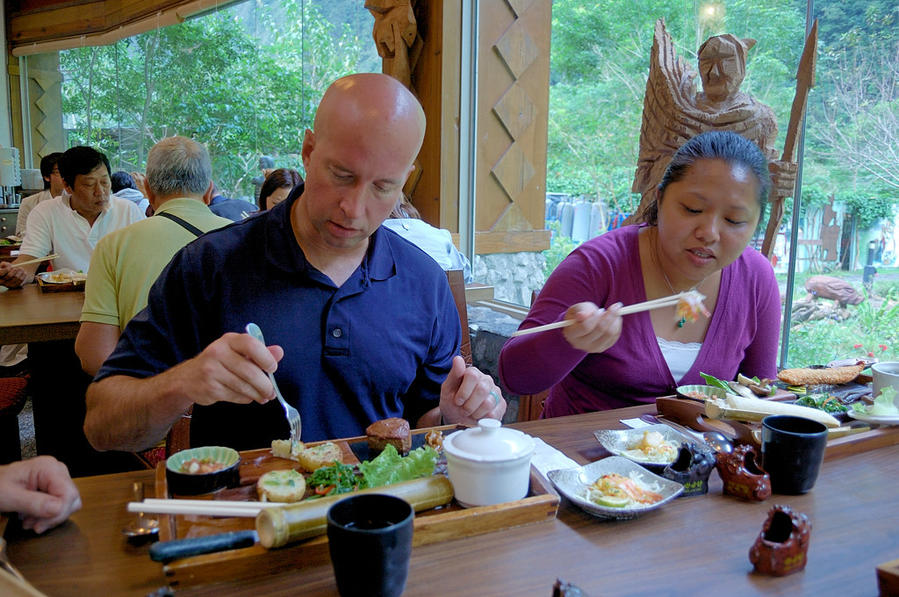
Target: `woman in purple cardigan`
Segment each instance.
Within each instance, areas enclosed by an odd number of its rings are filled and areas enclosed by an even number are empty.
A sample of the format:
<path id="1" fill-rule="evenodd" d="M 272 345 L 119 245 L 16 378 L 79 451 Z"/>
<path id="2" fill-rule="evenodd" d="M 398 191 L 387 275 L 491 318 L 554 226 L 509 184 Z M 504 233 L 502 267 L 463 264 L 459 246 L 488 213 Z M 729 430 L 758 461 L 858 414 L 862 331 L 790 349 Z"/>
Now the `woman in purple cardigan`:
<path id="1" fill-rule="evenodd" d="M 675 153 L 658 188 L 656 198 L 644 214 L 645 224 L 620 228 L 586 242 L 569 255 L 551 275 L 520 329 L 524 329 L 562 320 L 574 320 L 568 327 L 512 338 L 502 348 L 499 365 L 501 381 L 514 394 L 533 394 L 552 388 L 544 407 L 544 418 L 654 402 L 654 397 L 673 393 L 677 385 L 703 383 L 700 371 L 731 381 L 738 373 L 774 378 L 781 308 L 778 286 L 770 262 L 748 245 L 762 218 L 770 184 L 766 159 L 756 145 L 734 132 L 706 132 L 691 139 Z M 621 316 L 619 307 L 692 289 L 701 293 L 710 315 L 688 324 L 670 307 Z"/>

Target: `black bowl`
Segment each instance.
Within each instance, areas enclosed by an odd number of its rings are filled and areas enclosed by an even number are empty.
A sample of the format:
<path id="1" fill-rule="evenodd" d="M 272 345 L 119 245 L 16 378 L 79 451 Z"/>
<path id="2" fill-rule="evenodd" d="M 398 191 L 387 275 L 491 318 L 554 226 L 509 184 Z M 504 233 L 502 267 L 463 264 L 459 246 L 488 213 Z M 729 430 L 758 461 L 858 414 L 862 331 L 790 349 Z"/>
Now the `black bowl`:
<path id="1" fill-rule="evenodd" d="M 169 457 L 166 463 L 166 476 L 169 493 L 173 495 L 195 495 L 212 492 L 220 489 L 239 485 L 240 477 L 239 469 L 240 461 L 239 453 L 231 448 L 216 446 L 206 446 L 181 451 Z M 182 464 L 193 458 L 202 460 L 206 459 L 226 465 L 222 469 L 209 473 L 193 473 L 181 472 Z"/>

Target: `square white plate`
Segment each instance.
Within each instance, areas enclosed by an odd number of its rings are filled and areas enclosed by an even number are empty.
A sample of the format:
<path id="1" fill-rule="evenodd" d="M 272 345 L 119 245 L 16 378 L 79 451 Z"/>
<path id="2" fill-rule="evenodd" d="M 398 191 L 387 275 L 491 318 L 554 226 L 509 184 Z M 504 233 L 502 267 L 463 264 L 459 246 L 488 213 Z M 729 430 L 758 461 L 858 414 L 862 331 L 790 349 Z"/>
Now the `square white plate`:
<path id="1" fill-rule="evenodd" d="M 679 496 L 683 491 L 683 485 L 654 474 L 632 461 L 622 457 L 612 456 L 578 468 L 551 471 L 547 474 L 556 488 L 568 499 L 590 514 L 604 519 L 632 519 L 644 513 L 658 508 Z M 587 488 L 600 477 L 612 473 L 632 478 L 645 487 L 662 495 L 662 500 L 653 504 L 630 508 L 619 508 L 605 507 L 588 500 L 585 496 Z"/>

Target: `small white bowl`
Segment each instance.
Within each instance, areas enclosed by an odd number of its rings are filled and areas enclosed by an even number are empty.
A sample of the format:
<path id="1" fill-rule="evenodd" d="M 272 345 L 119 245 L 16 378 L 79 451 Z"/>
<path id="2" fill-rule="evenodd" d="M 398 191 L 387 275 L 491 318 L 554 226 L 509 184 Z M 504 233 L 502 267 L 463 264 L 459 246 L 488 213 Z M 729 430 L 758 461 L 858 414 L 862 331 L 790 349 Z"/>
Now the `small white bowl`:
<path id="1" fill-rule="evenodd" d="M 449 478 L 453 486 L 456 501 L 464 507 L 485 506 L 518 500 L 526 497 L 529 488 L 530 472 L 530 462 L 535 450 L 535 442 L 531 437 L 519 431 L 501 427 L 500 421 L 486 418 L 478 421 L 478 427 L 450 434 L 444 440 Z"/>

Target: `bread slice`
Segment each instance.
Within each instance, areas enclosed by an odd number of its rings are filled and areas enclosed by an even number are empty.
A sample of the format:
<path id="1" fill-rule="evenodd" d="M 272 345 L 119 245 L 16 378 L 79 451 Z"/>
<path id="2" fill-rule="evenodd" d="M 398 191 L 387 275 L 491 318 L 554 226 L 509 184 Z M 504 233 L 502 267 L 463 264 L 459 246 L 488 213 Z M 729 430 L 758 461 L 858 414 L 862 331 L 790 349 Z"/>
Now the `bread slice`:
<path id="1" fill-rule="evenodd" d="M 261 501 L 290 503 L 300 501 L 305 495 L 306 484 L 303 476 L 300 472 L 293 470 L 275 470 L 262 475 L 257 482 L 257 493 Z"/>
<path id="2" fill-rule="evenodd" d="M 366 434 L 370 450 L 376 453 L 380 453 L 388 444 L 392 444 L 400 454 L 404 455 L 408 453 L 412 445 L 410 426 L 409 422 L 404 419 L 395 417 L 380 420 L 373 423 L 366 428 Z"/>
<path id="3" fill-rule="evenodd" d="M 300 441 L 293 443 L 289 440 L 273 440 L 271 445 L 272 453 L 276 457 L 294 460 L 297 460 L 297 455 L 305 449 L 304 443 Z"/>
<path id="4" fill-rule="evenodd" d="M 319 468 L 333 464 L 333 462 L 342 462 L 342 452 L 339 446 L 332 442 L 324 442 L 324 443 L 309 447 L 308 446 L 297 454 L 295 458 L 305 472 L 313 472 Z"/>

